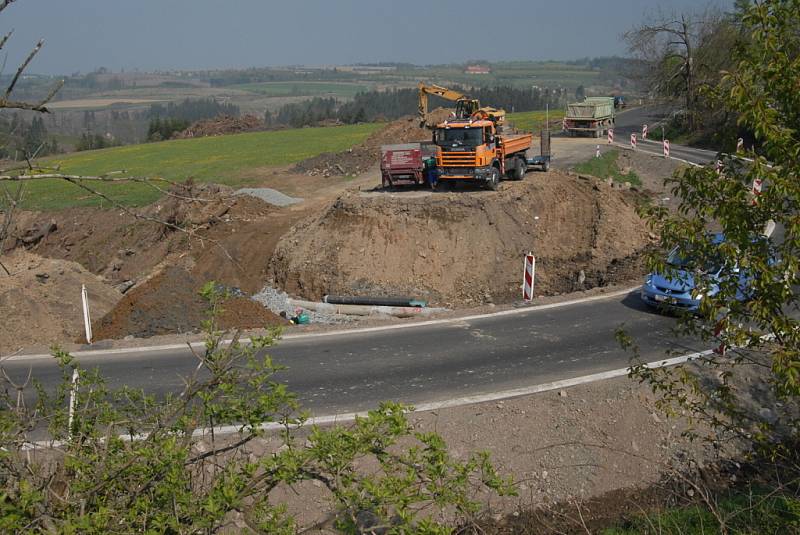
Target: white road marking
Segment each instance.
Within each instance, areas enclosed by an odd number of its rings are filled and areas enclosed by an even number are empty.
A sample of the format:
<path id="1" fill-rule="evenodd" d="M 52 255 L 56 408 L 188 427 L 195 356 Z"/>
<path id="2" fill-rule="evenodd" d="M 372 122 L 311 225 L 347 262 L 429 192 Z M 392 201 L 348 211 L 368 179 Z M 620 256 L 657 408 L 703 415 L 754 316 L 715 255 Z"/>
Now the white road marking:
<path id="1" fill-rule="evenodd" d="M 299 334 L 291 334 L 281 337 L 281 341 L 291 341 L 327 337 L 352 335 L 406 329 L 410 329 L 438 325 L 455 324 L 482 319 L 523 314 L 604 300 L 626 295 L 637 290 L 641 286 L 637 286 L 617 291 L 599 295 L 554 303 L 532 306 L 527 306 L 491 313 L 399 324 L 315 333 Z M 189 345 L 196 349 L 203 349 L 205 342 L 198 342 L 127 348 L 86 350 L 70 352 L 73 357 L 84 357 L 122 355 L 136 353 L 148 353 L 181 349 L 186 349 Z M 41 359 L 53 359 L 51 354 L 32 354 L 30 355 L 13 355 L 3 358 L 0 362 L 16 362 Z M 241 338 L 240 342 L 249 344 L 250 338 Z M 222 343 L 230 343 L 229 339 Z"/>

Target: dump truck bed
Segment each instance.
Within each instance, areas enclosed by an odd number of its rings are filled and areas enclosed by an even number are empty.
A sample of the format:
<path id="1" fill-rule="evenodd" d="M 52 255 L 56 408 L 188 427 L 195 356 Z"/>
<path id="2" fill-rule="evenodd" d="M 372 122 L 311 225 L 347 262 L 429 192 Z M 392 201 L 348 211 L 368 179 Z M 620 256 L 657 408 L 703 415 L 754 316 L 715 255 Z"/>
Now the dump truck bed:
<path id="1" fill-rule="evenodd" d="M 568 104 L 566 119 L 600 119 L 614 116 L 614 101 L 612 97 L 589 97 L 584 102 Z"/>
<path id="2" fill-rule="evenodd" d="M 531 146 L 533 138 L 532 134 L 521 134 L 517 135 L 501 135 L 500 137 L 505 155 L 508 155 L 520 152 L 527 151 Z"/>

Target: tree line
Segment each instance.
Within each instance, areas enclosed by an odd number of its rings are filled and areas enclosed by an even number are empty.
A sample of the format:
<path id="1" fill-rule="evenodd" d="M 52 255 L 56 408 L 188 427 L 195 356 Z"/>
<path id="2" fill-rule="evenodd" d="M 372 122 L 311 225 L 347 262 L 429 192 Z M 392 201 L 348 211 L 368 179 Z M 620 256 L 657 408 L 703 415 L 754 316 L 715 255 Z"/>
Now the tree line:
<path id="1" fill-rule="evenodd" d="M 375 90 L 357 93 L 352 101 L 340 102 L 333 98 L 316 98 L 303 102 L 284 105 L 276 113 L 265 113 L 265 122 L 269 125 L 283 125 L 297 128 L 331 120 L 347 124 L 367 122 L 393 120 L 416 113 L 418 108 L 418 90 L 413 87 L 393 90 L 379 91 Z M 480 100 L 483 104 L 518 112 L 562 107 L 568 97 L 566 90 L 534 87 L 526 88 L 516 88 L 508 86 L 469 88 L 458 87 L 452 88 Z M 432 95 L 429 101 L 431 107 L 452 107 L 453 103 Z"/>
<path id="2" fill-rule="evenodd" d="M 18 160 L 40 156 L 45 156 L 60 153 L 62 150 L 56 138 L 49 135 L 43 117 L 33 117 L 28 123 L 19 113 L 14 113 L 10 118 L 4 117 L 0 118 L 0 138 L 3 142 L 0 146 L 0 158 L 5 159 Z"/>

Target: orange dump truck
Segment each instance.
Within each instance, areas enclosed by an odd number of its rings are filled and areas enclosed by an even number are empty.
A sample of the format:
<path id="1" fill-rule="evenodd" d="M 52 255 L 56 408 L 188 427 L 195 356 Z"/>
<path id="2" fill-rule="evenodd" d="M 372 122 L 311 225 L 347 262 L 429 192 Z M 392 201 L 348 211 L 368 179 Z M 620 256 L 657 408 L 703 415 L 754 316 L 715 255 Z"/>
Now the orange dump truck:
<path id="1" fill-rule="evenodd" d="M 472 181 L 480 183 L 489 189 L 496 190 L 503 176 L 519 181 L 524 177 L 528 163 L 526 153 L 531 146 L 532 134 L 508 135 L 498 134 L 495 121 L 487 119 L 453 119 L 437 125 L 434 131 L 434 142 L 436 146 L 436 162 L 438 173 L 438 184 L 444 184 L 454 181 Z"/>

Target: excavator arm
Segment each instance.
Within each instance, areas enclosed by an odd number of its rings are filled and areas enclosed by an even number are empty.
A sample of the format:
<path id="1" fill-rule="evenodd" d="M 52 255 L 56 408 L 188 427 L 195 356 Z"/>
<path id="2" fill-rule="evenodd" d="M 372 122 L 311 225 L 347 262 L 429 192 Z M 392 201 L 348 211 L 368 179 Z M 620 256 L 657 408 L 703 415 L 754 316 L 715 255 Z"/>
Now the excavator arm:
<path id="1" fill-rule="evenodd" d="M 421 124 L 426 125 L 428 117 L 428 95 L 435 95 L 450 101 L 456 102 L 457 117 L 463 115 L 468 116 L 477 111 L 479 105 L 477 100 L 471 99 L 462 93 L 440 86 L 432 84 L 428 85 L 421 82 L 418 83 L 418 108 Z"/>
<path id="2" fill-rule="evenodd" d="M 456 102 L 456 117 L 460 119 L 464 119 L 475 116 L 491 119 L 499 125 L 503 123 L 505 118 L 505 111 L 489 107 L 481 107 L 479 101 L 461 93 L 444 87 L 432 84 L 428 85 L 420 82 L 418 84 L 418 107 L 421 127 L 427 126 L 428 116 L 428 95 L 435 95 L 450 101 Z"/>

